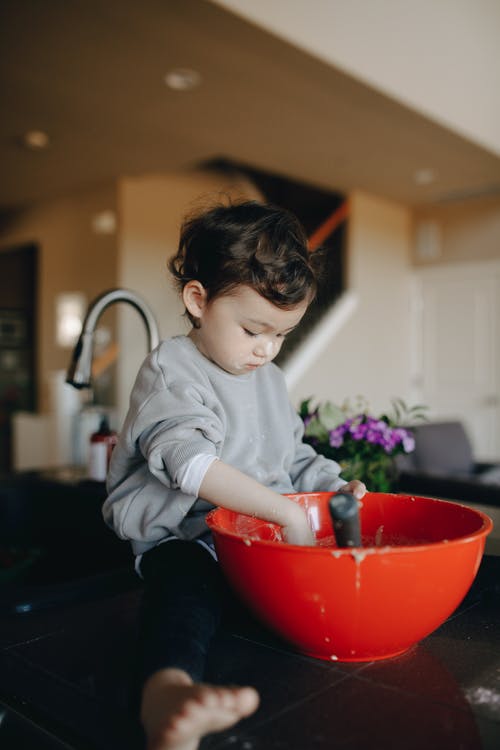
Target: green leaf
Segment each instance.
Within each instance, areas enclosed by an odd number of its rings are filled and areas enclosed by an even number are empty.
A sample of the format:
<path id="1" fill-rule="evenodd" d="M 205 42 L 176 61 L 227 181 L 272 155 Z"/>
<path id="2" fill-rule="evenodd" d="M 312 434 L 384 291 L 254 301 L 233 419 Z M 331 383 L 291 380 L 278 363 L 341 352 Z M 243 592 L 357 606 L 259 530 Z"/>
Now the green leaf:
<path id="1" fill-rule="evenodd" d="M 328 432 L 333 429 L 345 421 L 346 417 L 345 413 L 337 406 L 331 402 L 327 401 L 319 406 L 318 415 L 319 419 Z"/>
<path id="2" fill-rule="evenodd" d="M 393 409 L 393 418 L 394 424 L 401 425 L 409 424 L 414 421 L 425 421 L 428 419 L 425 413 L 428 411 L 428 407 L 421 405 L 408 406 L 402 398 L 393 398 L 391 402 Z"/>
<path id="3" fill-rule="evenodd" d="M 329 432 L 326 428 L 317 418 L 313 418 L 308 424 L 305 429 L 304 433 L 306 437 L 311 438 L 315 438 L 321 442 L 328 442 L 329 436 Z"/>
<path id="4" fill-rule="evenodd" d="M 309 397 L 309 398 L 302 401 L 300 405 L 299 412 L 300 417 L 303 419 L 309 415 L 309 406 L 312 400 L 312 397 Z"/>

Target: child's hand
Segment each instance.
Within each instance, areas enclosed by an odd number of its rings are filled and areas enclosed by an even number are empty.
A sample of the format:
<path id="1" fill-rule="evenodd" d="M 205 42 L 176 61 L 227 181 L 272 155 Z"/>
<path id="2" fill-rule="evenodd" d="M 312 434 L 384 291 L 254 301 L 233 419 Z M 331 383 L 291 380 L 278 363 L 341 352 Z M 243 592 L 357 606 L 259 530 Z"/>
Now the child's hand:
<path id="1" fill-rule="evenodd" d="M 304 546 L 315 546 L 316 542 L 315 538 L 310 527 L 307 525 L 302 528 L 289 526 L 282 528 L 283 537 L 285 542 L 289 544 Z"/>
<path id="2" fill-rule="evenodd" d="M 305 546 L 315 546 L 316 542 L 313 532 L 308 522 L 305 512 L 298 505 L 293 508 L 294 515 L 287 524 L 281 527 L 284 541 L 289 544 Z"/>
<path id="3" fill-rule="evenodd" d="M 360 500 L 366 493 L 367 489 L 364 483 L 358 480 L 352 480 L 340 488 L 339 492 L 348 492 L 352 494 L 356 499 Z"/>

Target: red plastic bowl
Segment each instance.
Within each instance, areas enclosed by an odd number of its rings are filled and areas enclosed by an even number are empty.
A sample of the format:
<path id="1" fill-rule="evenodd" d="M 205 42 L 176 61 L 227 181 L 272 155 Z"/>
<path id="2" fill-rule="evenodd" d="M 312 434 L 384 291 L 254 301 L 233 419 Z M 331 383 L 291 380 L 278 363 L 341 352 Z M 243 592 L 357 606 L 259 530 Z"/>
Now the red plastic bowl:
<path id="1" fill-rule="evenodd" d="M 249 608 L 267 625 L 302 653 L 318 658 L 336 661 L 371 661 L 399 655 L 435 630 L 459 605 L 474 580 L 482 558 L 486 537 L 493 527 L 491 519 L 483 513 L 455 503 L 428 498 L 380 493 L 366 493 L 360 512 L 363 546 L 359 548 L 336 548 L 327 502 L 333 493 L 306 493 L 289 496 L 305 508 L 318 542 L 317 547 L 301 547 L 283 543 L 279 526 L 248 516 L 219 508 L 208 513 L 207 522 L 212 532 L 219 561 L 228 580 Z"/>

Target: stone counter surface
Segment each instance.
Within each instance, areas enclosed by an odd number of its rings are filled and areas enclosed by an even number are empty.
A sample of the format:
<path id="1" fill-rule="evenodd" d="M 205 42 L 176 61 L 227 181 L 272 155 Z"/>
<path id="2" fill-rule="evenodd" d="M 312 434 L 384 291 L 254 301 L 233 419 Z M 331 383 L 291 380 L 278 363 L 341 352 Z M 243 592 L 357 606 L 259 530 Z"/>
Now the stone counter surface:
<path id="1" fill-rule="evenodd" d="M 261 706 L 255 714 L 224 733 L 205 737 L 200 750 L 328 750 L 332 748 L 430 750 L 496 750 L 500 745 L 500 557 L 486 556 L 467 598 L 446 623 L 407 654 L 391 660 L 353 664 L 330 663 L 301 656 L 248 617 L 223 629 L 213 646 L 206 678 L 212 681 L 255 685 L 261 694 Z M 7 749 L 141 750 L 144 742 L 132 706 L 132 691 L 136 621 L 141 592 L 140 584 L 116 593 L 97 594 L 84 602 L 60 603 L 50 609 L 24 614 L 3 614 L 0 621 L 0 703 L 3 707 L 0 725 L 0 748 Z"/>

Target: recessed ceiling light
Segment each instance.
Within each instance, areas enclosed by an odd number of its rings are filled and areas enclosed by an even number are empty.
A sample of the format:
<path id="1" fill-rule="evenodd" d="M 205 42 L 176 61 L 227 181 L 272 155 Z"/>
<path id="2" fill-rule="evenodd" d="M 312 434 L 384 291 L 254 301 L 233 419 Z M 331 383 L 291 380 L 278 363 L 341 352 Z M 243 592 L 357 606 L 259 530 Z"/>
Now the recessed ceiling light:
<path id="1" fill-rule="evenodd" d="M 436 170 L 430 167 L 418 168 L 414 173 L 413 177 L 415 184 L 421 186 L 425 186 L 431 184 L 437 180 L 437 174 Z"/>
<path id="2" fill-rule="evenodd" d="M 167 86 L 172 89 L 178 91 L 188 91 L 200 86 L 202 79 L 200 73 L 196 70 L 185 68 L 175 68 L 166 73 L 164 80 Z"/>
<path id="3" fill-rule="evenodd" d="M 49 136 L 46 132 L 39 130 L 30 130 L 25 133 L 23 137 L 23 142 L 26 148 L 33 150 L 42 150 L 48 147 L 50 142 Z"/>
<path id="4" fill-rule="evenodd" d="M 93 231 L 97 234 L 104 235 L 110 235 L 115 233 L 117 225 L 117 220 L 115 212 L 109 209 L 97 213 L 92 217 L 92 221 L 91 223 Z"/>

